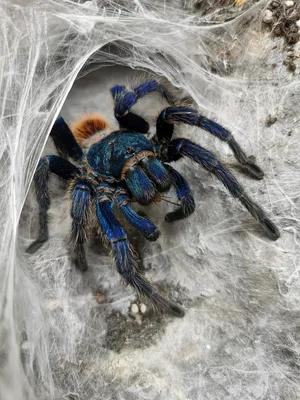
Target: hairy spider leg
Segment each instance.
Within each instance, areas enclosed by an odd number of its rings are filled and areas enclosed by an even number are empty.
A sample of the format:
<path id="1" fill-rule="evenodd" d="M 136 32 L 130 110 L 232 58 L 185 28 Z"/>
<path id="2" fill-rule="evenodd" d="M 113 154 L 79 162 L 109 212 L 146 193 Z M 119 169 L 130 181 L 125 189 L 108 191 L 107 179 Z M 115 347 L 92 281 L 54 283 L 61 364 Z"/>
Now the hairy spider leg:
<path id="1" fill-rule="evenodd" d="M 148 80 L 133 89 L 132 91 L 128 91 L 125 86 L 121 85 L 116 85 L 111 89 L 111 93 L 114 101 L 114 108 L 115 116 L 119 123 L 122 128 L 133 130 L 140 133 L 148 133 L 149 129 L 149 124 L 141 117 L 134 113 L 130 112 L 131 107 L 135 105 L 139 99 L 153 92 L 158 90 L 160 84 L 155 80 Z"/>
<path id="2" fill-rule="evenodd" d="M 177 171 L 169 165 L 164 164 L 164 166 L 167 170 L 171 179 L 171 182 L 175 188 L 178 199 L 181 203 L 180 207 L 174 211 L 167 214 L 165 217 L 166 222 L 171 222 L 183 219 L 187 217 L 192 214 L 195 210 L 195 204 L 194 199 L 189 186 L 187 182 L 183 176 Z"/>
<path id="3" fill-rule="evenodd" d="M 171 106 L 162 111 L 157 120 L 157 136 L 160 143 L 168 143 L 172 137 L 174 126 L 174 122 L 180 122 L 200 127 L 227 143 L 233 152 L 238 162 L 241 163 L 252 176 L 258 179 L 262 179 L 264 175 L 263 171 L 254 163 L 254 157 L 248 157 L 236 141 L 231 132 L 217 123 L 201 115 L 194 108 Z M 129 112 L 130 108 L 142 97 L 155 91 L 160 91 L 164 94 L 164 86 L 159 84 L 156 80 L 147 80 L 131 91 L 127 91 L 125 86 L 119 85 L 114 86 L 111 91 L 115 104 L 115 115 L 121 126 L 128 129 L 133 129 L 138 132 L 147 133 L 149 129 L 149 124 L 136 114 Z"/>
<path id="4" fill-rule="evenodd" d="M 70 162 L 56 155 L 49 155 L 41 158 L 34 176 L 34 181 L 36 194 L 39 207 L 39 234 L 37 240 L 35 241 L 27 248 L 26 252 L 31 254 L 37 251 L 48 238 L 48 228 L 47 213 L 50 207 L 50 200 L 48 184 L 49 180 L 49 173 L 51 172 L 67 180 L 72 179 L 81 172 L 80 170 Z"/>
<path id="5" fill-rule="evenodd" d="M 127 239 L 127 235 L 119 222 L 116 218 L 113 212 L 113 202 L 107 199 L 107 195 L 101 198 L 101 194 L 97 199 L 96 206 L 98 218 L 101 226 L 107 238 L 111 245 L 113 257 L 118 271 L 125 281 L 137 290 L 141 294 L 151 299 L 153 303 L 160 308 L 163 308 L 180 317 L 184 316 L 184 312 L 181 307 L 160 295 L 144 277 L 137 273 L 136 269 L 138 264 L 136 256 Z"/>
<path id="6" fill-rule="evenodd" d="M 147 240 L 152 241 L 156 241 L 160 234 L 160 232 L 154 223 L 144 216 L 137 214 L 135 210 L 131 206 L 129 197 L 125 193 L 121 193 L 116 196 L 118 206 L 129 223 L 140 231 Z"/>
<path id="7" fill-rule="evenodd" d="M 156 194 L 155 188 L 142 168 L 138 165 L 137 167 L 130 169 L 126 172 L 126 176 L 125 181 L 127 186 L 132 194 L 140 204 L 144 205 L 148 205 L 154 201 Z"/>
<path id="8" fill-rule="evenodd" d="M 258 220 L 263 227 L 268 236 L 273 240 L 277 240 L 280 236 L 278 228 L 270 220 L 260 206 L 255 203 L 246 193 L 243 187 L 238 182 L 234 176 L 225 168 L 212 152 L 186 139 L 176 139 L 171 141 L 168 148 L 168 161 L 177 160 L 183 156 L 186 156 L 190 158 L 194 161 L 200 164 L 206 169 L 215 175 L 227 188 L 232 195 L 240 201 L 256 220 Z"/>
<path id="9" fill-rule="evenodd" d="M 72 218 L 71 241 L 71 245 L 74 252 L 74 262 L 77 267 L 78 268 L 83 271 L 88 268 L 85 252 L 84 246 L 87 240 L 88 218 L 88 213 L 91 200 L 91 188 L 85 181 L 76 183 L 72 192 L 72 203 L 71 214 Z"/>
<path id="10" fill-rule="evenodd" d="M 73 160 L 78 161 L 83 158 L 83 152 L 76 140 L 68 125 L 66 123 L 62 117 L 59 117 L 55 122 L 50 133 L 53 140 L 56 148 L 60 156 L 72 158 Z"/>
<path id="11" fill-rule="evenodd" d="M 233 137 L 232 133 L 217 123 L 199 114 L 195 109 L 186 107 L 177 107 L 173 106 L 165 109 L 161 112 L 157 120 L 156 127 L 156 134 L 159 142 L 163 144 L 165 143 L 169 143 L 172 137 L 174 128 L 174 123 L 177 122 L 199 127 L 214 135 L 219 139 L 227 143 L 233 152 L 235 157 L 239 163 L 243 165 L 250 175 L 258 179 L 262 179 L 264 175 L 263 171 L 255 164 L 254 157 L 248 157 Z"/>
<path id="12" fill-rule="evenodd" d="M 140 161 L 140 165 L 144 171 L 153 183 L 159 192 L 164 192 L 168 190 L 169 190 L 171 184 L 170 177 L 165 167 L 161 162 L 161 161 L 156 158 L 147 158 L 149 157 L 145 158 Z"/>
<path id="13" fill-rule="evenodd" d="M 161 81 L 159 82 L 153 79 L 151 80 L 147 80 L 140 84 L 140 85 L 133 89 L 134 91 L 137 95 L 137 99 L 138 99 L 147 95 L 155 91 L 161 93 L 167 102 L 171 105 L 175 105 L 179 100 L 173 92 L 169 83 L 165 78 L 164 83 Z M 189 99 L 191 102 L 191 98 L 188 96 L 186 96 L 185 99 Z"/>
<path id="14" fill-rule="evenodd" d="M 162 163 L 158 160 L 154 158 L 144 158 L 138 165 L 128 169 L 125 175 L 125 181 L 130 191 L 139 203 L 144 205 L 148 205 L 160 197 L 158 192 L 163 192 L 169 189 L 171 183 L 169 175 Z"/>

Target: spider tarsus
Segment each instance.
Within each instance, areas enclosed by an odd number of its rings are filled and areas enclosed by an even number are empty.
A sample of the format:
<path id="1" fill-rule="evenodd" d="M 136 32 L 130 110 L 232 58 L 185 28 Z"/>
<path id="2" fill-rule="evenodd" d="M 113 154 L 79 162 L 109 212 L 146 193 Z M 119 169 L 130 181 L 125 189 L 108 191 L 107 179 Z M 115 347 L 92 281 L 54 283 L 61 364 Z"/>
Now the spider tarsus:
<path id="1" fill-rule="evenodd" d="M 161 233 L 157 228 L 156 230 L 146 236 L 147 240 L 152 241 L 156 241 L 160 235 Z"/>
<path id="2" fill-rule="evenodd" d="M 79 261 L 78 259 L 74 259 L 74 263 L 76 267 L 77 268 L 81 271 L 86 271 L 88 269 L 88 265 L 86 261 L 84 262 Z"/>
<path id="3" fill-rule="evenodd" d="M 260 221 L 263 227 L 269 238 L 275 241 L 280 237 L 280 233 L 278 229 L 275 224 L 268 219 L 265 219 Z"/>
<path id="4" fill-rule="evenodd" d="M 268 218 L 262 208 L 254 202 L 253 201 L 246 193 L 242 193 L 242 195 L 238 198 L 241 202 L 255 219 L 261 224 L 268 237 L 272 240 L 276 240 L 280 237 L 280 233 L 278 229 L 274 223 Z"/>
<path id="5" fill-rule="evenodd" d="M 44 240 L 38 239 L 36 240 L 26 249 L 26 253 L 31 254 L 35 253 L 45 242 L 48 239 L 42 239 Z"/>
<path id="6" fill-rule="evenodd" d="M 169 301 L 168 308 L 171 312 L 171 313 L 180 318 L 183 318 L 185 316 L 185 312 L 182 307 L 181 307 L 175 303 Z"/>
<path id="7" fill-rule="evenodd" d="M 77 268 L 81 271 L 85 271 L 88 269 L 88 265 L 85 254 L 84 249 L 79 247 L 79 248 L 76 249 L 76 252 L 73 258 L 73 261 L 76 267 Z"/>
<path id="8" fill-rule="evenodd" d="M 129 279 L 126 281 L 131 284 L 139 293 L 149 298 L 157 308 L 161 311 L 166 311 L 177 317 L 183 317 L 185 314 L 184 310 L 180 306 L 166 298 L 160 295 L 149 282 L 140 275 L 136 273 Z"/>
<path id="9" fill-rule="evenodd" d="M 168 213 L 164 216 L 166 217 L 164 218 L 167 223 L 170 223 L 184 218 L 183 214 L 180 212 L 178 212 L 178 210 L 175 210 L 175 211 Z M 180 208 L 179 210 L 180 211 Z"/>
<path id="10" fill-rule="evenodd" d="M 183 308 L 177 304 L 163 297 L 157 293 L 155 293 L 151 298 L 151 299 L 156 307 L 157 307 L 159 311 L 163 313 L 166 312 L 176 317 L 182 318 L 185 316 L 185 312 Z"/>
<path id="11" fill-rule="evenodd" d="M 227 142 L 229 146 L 233 152 L 237 160 L 247 171 L 251 176 L 255 178 L 260 180 L 264 177 L 264 173 L 255 163 L 255 156 L 249 156 L 248 158 L 240 146 L 236 141 L 233 136 L 230 136 L 227 140 Z"/>
<path id="12" fill-rule="evenodd" d="M 177 209 L 176 210 L 166 214 L 165 217 L 165 221 L 169 223 L 181 220 L 186 218 L 190 215 L 195 211 L 195 203 L 192 194 L 189 194 L 185 196 L 181 199 L 182 206 Z"/>
<path id="13" fill-rule="evenodd" d="M 247 163 L 243 165 L 243 166 L 251 176 L 259 180 L 263 179 L 264 175 L 264 173 L 256 164 L 249 161 Z"/>

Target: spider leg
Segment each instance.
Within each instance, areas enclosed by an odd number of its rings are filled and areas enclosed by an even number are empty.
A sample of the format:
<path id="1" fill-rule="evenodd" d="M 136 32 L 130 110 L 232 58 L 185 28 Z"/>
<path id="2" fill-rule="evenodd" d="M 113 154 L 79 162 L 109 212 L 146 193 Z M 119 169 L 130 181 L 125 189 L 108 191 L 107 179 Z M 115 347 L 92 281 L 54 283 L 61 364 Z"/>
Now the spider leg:
<path id="1" fill-rule="evenodd" d="M 171 106 L 162 111 L 157 120 L 156 128 L 158 141 L 161 143 L 168 143 L 172 138 L 174 127 L 174 122 L 179 122 L 194 126 L 197 126 L 207 131 L 215 136 L 219 139 L 227 143 L 233 152 L 235 157 L 239 163 L 243 165 L 252 176 L 258 179 L 262 179 L 264 175 L 263 171 L 255 164 L 254 157 L 248 157 L 233 137 L 232 133 L 217 123 L 199 114 L 195 109 L 186 107 L 179 107 Z"/>
<path id="2" fill-rule="evenodd" d="M 171 182 L 170 181 L 170 177 L 164 165 L 156 158 L 147 158 L 149 157 L 145 158 L 140 161 L 140 165 L 148 177 L 155 186 L 159 192 L 164 192 L 168 190 L 169 190 Z"/>
<path id="3" fill-rule="evenodd" d="M 138 165 L 129 167 L 124 174 L 125 182 L 128 188 L 132 194 L 140 204 L 147 205 L 151 203 L 160 197 L 158 192 L 164 192 L 170 188 L 171 181 L 168 173 L 159 159 L 146 157 L 140 161 Z"/>
<path id="4" fill-rule="evenodd" d="M 212 173 L 225 185 L 232 195 L 234 197 L 238 199 L 251 214 L 254 218 L 260 222 L 268 236 L 273 240 L 277 240 L 280 236 L 278 228 L 270 220 L 260 206 L 255 203 L 246 193 L 243 187 L 238 182 L 231 172 L 225 168 L 213 153 L 198 145 L 186 139 L 176 139 L 171 141 L 169 146 L 167 155 L 168 161 L 176 160 L 184 156 L 191 158 L 194 161 L 200 164 L 206 169 Z"/>
<path id="5" fill-rule="evenodd" d="M 154 304 L 160 308 L 163 308 L 180 317 L 184 316 L 184 312 L 179 306 L 167 299 L 161 296 L 144 277 L 137 273 L 136 269 L 138 264 L 136 256 L 127 239 L 126 233 L 119 222 L 114 215 L 113 210 L 113 202 L 109 200 L 107 196 L 101 198 L 101 194 L 97 200 L 96 205 L 97 213 L 100 224 L 103 229 L 106 236 L 111 245 L 113 257 L 118 271 L 125 281 L 135 288 L 139 293 L 146 296 L 153 301 Z"/>
<path id="6" fill-rule="evenodd" d="M 68 157 L 73 159 L 77 161 L 81 160 L 83 156 L 83 153 L 72 132 L 62 117 L 59 117 L 55 122 L 50 133 L 53 140 L 56 148 L 60 156 L 64 157 Z"/>
<path id="7" fill-rule="evenodd" d="M 37 251 L 48 238 L 48 233 L 47 212 L 50 207 L 50 200 L 48 184 L 49 178 L 49 173 L 51 172 L 67 180 L 71 179 L 80 173 L 80 170 L 70 162 L 56 155 L 49 155 L 44 157 L 40 160 L 34 176 L 34 180 L 37 199 L 39 207 L 39 234 L 37 240 L 32 243 L 27 249 L 26 252 L 31 254 Z"/>
<path id="8" fill-rule="evenodd" d="M 136 213 L 136 211 L 132 208 L 130 204 L 130 200 L 126 193 L 121 193 L 116 196 L 118 206 L 121 210 L 126 219 L 129 223 L 135 227 L 150 241 L 154 241 L 158 239 L 160 232 L 156 226 L 147 218 Z"/>
<path id="9" fill-rule="evenodd" d="M 156 195 L 156 191 L 155 188 L 144 171 L 139 165 L 133 169 L 129 169 L 126 173 L 126 177 L 125 181 L 127 186 L 132 194 L 140 204 L 144 205 L 148 205 L 153 202 Z"/>
<path id="10" fill-rule="evenodd" d="M 174 211 L 169 213 L 165 217 L 166 222 L 171 222 L 183 219 L 187 217 L 192 214 L 195 210 L 195 204 L 194 199 L 188 184 L 184 177 L 177 171 L 169 165 L 164 164 L 164 166 L 167 170 L 171 179 L 172 184 L 176 188 L 176 192 L 178 199 L 181 203 L 180 207 Z"/>
<path id="11" fill-rule="evenodd" d="M 83 271 L 87 269 L 88 267 L 86 259 L 84 245 L 87 240 L 87 229 L 88 215 L 89 207 L 91 199 L 91 188 L 85 181 L 76 183 L 72 192 L 72 205 L 71 212 L 72 220 L 71 239 L 71 243 L 74 253 L 74 260 L 76 267 Z"/>
<path id="12" fill-rule="evenodd" d="M 134 113 L 130 112 L 131 107 L 133 107 L 139 99 L 152 92 L 157 91 L 159 87 L 159 83 L 155 80 L 147 80 L 140 85 L 135 88 L 131 91 L 127 91 L 125 86 L 121 85 L 117 85 L 112 88 L 111 91 L 115 106 L 114 108 L 115 116 L 119 123 L 121 127 L 138 132 L 143 133 L 148 133 L 149 129 L 149 124 L 141 117 Z"/>

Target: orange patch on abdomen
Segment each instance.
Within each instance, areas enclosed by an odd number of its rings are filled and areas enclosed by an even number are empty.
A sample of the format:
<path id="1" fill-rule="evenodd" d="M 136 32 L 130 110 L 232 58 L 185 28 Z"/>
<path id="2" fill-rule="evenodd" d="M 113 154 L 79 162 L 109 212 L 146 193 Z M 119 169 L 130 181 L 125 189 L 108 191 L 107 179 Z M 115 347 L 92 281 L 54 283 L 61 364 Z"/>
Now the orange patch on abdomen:
<path id="1" fill-rule="evenodd" d="M 105 129 L 109 127 L 109 125 L 105 118 L 100 115 L 101 114 L 88 114 L 80 118 L 72 124 L 71 129 L 78 143 L 81 144 L 88 138 L 92 136 L 96 133 Z"/>

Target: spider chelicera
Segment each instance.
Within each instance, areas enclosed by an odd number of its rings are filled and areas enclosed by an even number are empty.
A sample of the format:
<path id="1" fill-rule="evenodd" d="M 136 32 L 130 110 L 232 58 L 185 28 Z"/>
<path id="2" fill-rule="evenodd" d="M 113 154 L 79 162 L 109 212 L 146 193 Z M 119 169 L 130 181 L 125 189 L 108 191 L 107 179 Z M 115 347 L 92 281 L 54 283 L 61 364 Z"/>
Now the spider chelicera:
<path id="1" fill-rule="evenodd" d="M 156 241 L 161 233 L 148 218 L 137 213 L 131 206 L 132 201 L 146 206 L 160 200 L 164 192 L 174 185 L 180 206 L 165 216 L 166 221 L 171 222 L 185 218 L 194 212 L 195 204 L 192 193 L 185 178 L 169 164 L 185 156 L 200 164 L 218 178 L 234 197 L 238 199 L 261 225 L 272 240 L 278 239 L 280 235 L 277 228 L 266 215 L 260 206 L 251 199 L 229 170 L 225 168 L 213 153 L 185 138 L 172 139 L 175 123 L 183 123 L 204 129 L 229 145 L 237 160 L 254 178 L 262 179 L 263 173 L 251 157 L 247 157 L 230 132 L 225 128 L 201 115 L 195 109 L 173 104 L 163 110 L 157 118 L 155 135 L 150 141 L 147 136 L 149 125 L 142 117 L 134 113 L 131 109 L 139 99 L 152 92 L 159 91 L 166 96 L 164 86 L 155 80 L 147 80 L 132 90 L 122 85 L 115 85 L 111 90 L 114 103 L 114 112 L 121 129 L 113 132 L 104 118 L 97 115 L 88 116 L 73 126 L 73 133 L 61 116 L 57 119 L 50 134 L 57 149 L 59 155 L 47 155 L 40 160 L 34 179 L 39 209 L 39 238 L 28 247 L 27 253 L 34 253 L 48 238 L 47 213 L 50 206 L 48 183 L 50 172 L 69 181 L 72 220 L 71 241 L 75 263 L 82 271 L 87 269 L 85 245 L 90 235 L 91 222 L 96 214 L 104 239 L 110 244 L 115 265 L 124 280 L 135 288 L 139 293 L 148 297 L 161 309 L 166 309 L 178 316 L 184 316 L 182 308 L 159 294 L 155 289 L 137 270 L 137 257 L 127 238 L 123 227 L 114 214 L 114 206 L 118 207 L 127 221 L 141 232 L 147 240 Z"/>

